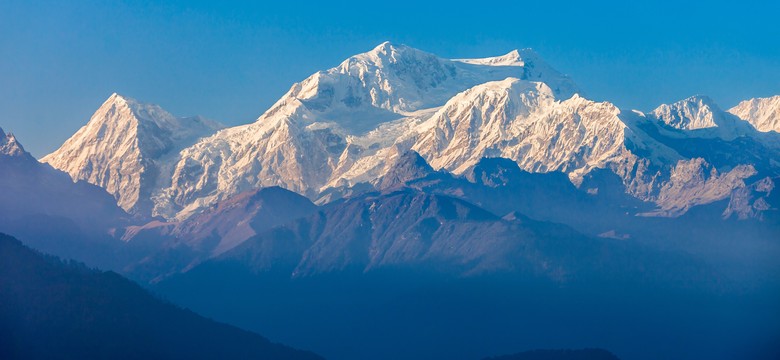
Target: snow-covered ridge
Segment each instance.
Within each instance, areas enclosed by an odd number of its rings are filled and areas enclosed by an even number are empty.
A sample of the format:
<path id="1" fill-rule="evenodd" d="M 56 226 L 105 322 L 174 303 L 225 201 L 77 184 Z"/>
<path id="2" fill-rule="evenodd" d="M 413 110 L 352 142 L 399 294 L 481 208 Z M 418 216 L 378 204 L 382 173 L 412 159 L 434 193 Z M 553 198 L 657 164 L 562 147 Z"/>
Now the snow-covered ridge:
<path id="1" fill-rule="evenodd" d="M 723 123 L 722 113 L 712 99 L 706 96 L 695 96 L 670 104 L 664 104 L 655 109 L 652 114 L 668 125 L 679 129 L 692 130 L 716 127 Z"/>
<path id="2" fill-rule="evenodd" d="M 649 114 L 672 128 L 689 131 L 688 136 L 711 138 L 718 137 L 724 139 L 731 140 L 741 136 L 750 136 L 755 135 L 755 130 L 746 122 L 730 113 L 722 110 L 710 97 L 698 95 L 674 103 L 662 105 Z"/>
<path id="3" fill-rule="evenodd" d="M 517 50 L 517 49 L 501 56 L 483 58 L 469 59 L 453 59 L 457 61 L 470 64 L 497 66 L 524 66 L 526 61 L 530 59 L 539 59 L 539 56 L 531 49 L 527 49 Z"/>
<path id="4" fill-rule="evenodd" d="M 385 42 L 368 52 L 352 56 L 334 68 L 316 73 L 293 87 L 269 112 L 295 99 L 304 103 L 308 109 L 327 119 L 338 117 L 340 123 L 345 123 L 344 114 L 356 121 L 365 122 L 369 119 L 356 119 L 369 107 L 403 115 L 422 109 L 440 106 L 455 94 L 484 82 L 513 77 L 547 82 L 561 97 L 567 98 L 577 92 L 576 85 L 566 76 L 551 68 L 529 50 L 532 60 L 526 63 L 516 52 L 498 58 L 452 61 L 403 45 L 396 45 Z M 377 111 L 365 115 L 392 117 L 393 115 Z M 502 61 L 511 62 L 510 66 L 503 66 Z"/>
<path id="5" fill-rule="evenodd" d="M 752 99 L 740 102 L 738 105 L 728 110 L 728 112 L 735 115 L 748 122 L 759 131 L 766 132 L 772 131 L 780 133 L 780 95 L 770 97 Z"/>
<path id="6" fill-rule="evenodd" d="M 510 78 L 506 80 L 482 84 L 454 97 L 422 126 L 426 128 L 413 148 L 430 161 L 433 168 L 444 168 L 460 175 L 484 157 L 503 157 L 513 159 L 525 170 L 537 172 L 559 171 L 572 172 L 585 172 L 592 167 L 603 167 L 608 160 L 619 153 L 625 126 L 618 118 L 619 110 L 610 104 L 592 102 L 576 95 L 570 99 L 558 100 L 547 84 Z M 586 157 L 574 156 L 581 152 L 587 153 Z"/>

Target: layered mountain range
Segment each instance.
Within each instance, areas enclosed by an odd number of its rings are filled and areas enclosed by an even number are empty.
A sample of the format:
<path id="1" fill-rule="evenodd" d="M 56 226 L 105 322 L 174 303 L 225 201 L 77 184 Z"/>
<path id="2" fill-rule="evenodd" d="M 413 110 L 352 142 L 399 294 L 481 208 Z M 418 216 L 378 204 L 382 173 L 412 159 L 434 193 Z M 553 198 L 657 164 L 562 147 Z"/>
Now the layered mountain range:
<path id="1" fill-rule="evenodd" d="M 177 117 L 158 107 L 114 93 L 79 131 L 58 149 L 37 162 L 13 136 L 0 132 L 0 229 L 36 248 L 116 271 L 208 316 L 335 358 L 352 359 L 442 358 L 465 359 L 524 348 L 602 345 L 630 358 L 744 358 L 743 347 L 775 340 L 758 336 L 779 334 L 776 311 L 780 221 L 780 194 L 774 189 L 780 177 L 780 97 L 750 99 L 725 112 L 710 98 L 698 95 L 642 113 L 591 99 L 569 78 L 526 49 L 487 59 L 445 59 L 407 46 L 385 43 L 298 82 L 253 123 L 228 128 L 201 117 Z M 586 323 L 604 324 L 603 334 L 581 327 Z M 658 347 L 637 342 L 648 337 L 659 341 Z"/>

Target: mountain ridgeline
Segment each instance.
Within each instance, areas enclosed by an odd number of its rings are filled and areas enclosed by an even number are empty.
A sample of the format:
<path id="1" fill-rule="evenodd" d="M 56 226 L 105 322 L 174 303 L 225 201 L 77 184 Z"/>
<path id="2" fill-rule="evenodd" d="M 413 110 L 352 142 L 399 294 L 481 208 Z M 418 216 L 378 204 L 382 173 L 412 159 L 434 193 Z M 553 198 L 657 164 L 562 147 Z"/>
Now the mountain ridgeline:
<path id="1" fill-rule="evenodd" d="M 42 251 L 69 258 L 77 258 L 95 265 L 110 266 L 115 263 L 115 246 L 121 243 L 110 234 L 115 230 L 131 224 L 129 215 L 118 206 L 114 198 L 108 194 L 101 188 L 83 181 L 74 182 L 67 174 L 37 161 L 29 154 L 13 134 L 6 134 L 0 128 L 0 205 L 0 231 L 12 234 L 24 240 L 26 244 Z"/>
<path id="2" fill-rule="evenodd" d="M 606 170 L 618 176 L 624 193 L 655 206 L 647 213 L 657 216 L 680 216 L 691 208 L 729 198 L 734 191 L 766 178 L 773 183 L 779 174 L 780 138 L 774 116 L 779 108 L 777 98 L 753 99 L 725 112 L 705 96 L 696 96 L 646 112 L 623 110 L 610 103 L 589 101 L 570 78 L 555 70 L 530 49 L 492 58 L 447 60 L 407 46 L 384 43 L 368 52 L 350 57 L 336 67 L 316 73 L 296 84 L 254 123 L 223 129 L 217 124 L 198 118 L 177 118 L 161 109 L 115 94 L 110 97 L 83 128 L 43 161 L 79 179 L 101 186 L 117 198 L 122 208 L 135 214 L 181 220 L 231 196 L 261 187 L 280 186 L 322 204 L 353 193 L 387 174 L 397 158 L 413 149 L 434 169 L 465 175 L 483 158 L 508 158 L 523 170 L 534 173 L 562 172 L 577 186 L 593 171 Z"/>
<path id="3" fill-rule="evenodd" d="M 489 58 L 446 59 L 403 45 L 384 43 L 298 82 L 254 122 L 230 128 L 200 117 L 177 117 L 158 107 L 117 94 L 111 95 L 82 128 L 54 152 L 36 162 L 13 135 L 0 134 L 0 229 L 41 251 L 117 272 L 198 313 L 334 359 L 479 359 L 491 354 L 515 354 L 494 359 L 695 359 L 772 358 L 780 338 L 780 196 L 775 188 L 780 177 L 780 101 L 778 97 L 749 99 L 726 111 L 707 96 L 697 95 L 644 112 L 590 100 L 586 92 L 528 48 Z M 29 263 L 3 266 L 9 278 L 30 278 L 30 285 L 9 281 L 8 299 L 35 297 L 48 315 L 70 304 L 83 313 L 98 311 L 99 318 L 55 318 L 64 330 L 66 321 L 96 331 L 95 339 L 117 334 L 96 351 L 130 349 L 171 336 L 173 342 L 147 347 L 151 351 L 175 351 L 182 341 L 171 328 L 180 325 L 203 354 L 237 356 L 278 350 L 281 358 L 317 358 L 161 303 L 115 273 L 102 273 L 44 260 L 10 240 L 3 240 L 9 257 L 29 257 Z M 71 332 L 59 339 L 38 318 L 9 310 L 12 323 L 30 330 L 9 341 L 16 351 L 55 351 L 20 347 L 38 335 L 62 347 Z M 46 302 L 41 290 L 84 283 L 89 292 L 80 298 L 74 289 L 63 303 Z M 121 327 L 103 332 L 111 305 L 123 311 Z M 120 332 L 153 327 L 152 318 L 168 319 L 145 338 Z M 144 313 L 135 304 L 147 304 L 151 310 Z M 524 350 L 541 348 L 602 350 Z M 128 356 L 157 355 L 127 351 Z"/>

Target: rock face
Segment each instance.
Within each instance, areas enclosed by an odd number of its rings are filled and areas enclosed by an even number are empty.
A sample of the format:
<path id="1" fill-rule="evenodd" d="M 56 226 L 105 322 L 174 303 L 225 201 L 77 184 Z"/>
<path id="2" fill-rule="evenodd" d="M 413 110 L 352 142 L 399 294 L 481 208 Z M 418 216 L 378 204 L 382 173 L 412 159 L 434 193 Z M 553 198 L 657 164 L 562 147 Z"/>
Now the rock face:
<path id="1" fill-rule="evenodd" d="M 777 178 L 774 179 L 767 177 L 748 185 L 737 189 L 732 192 L 730 197 L 728 206 L 723 213 L 723 218 L 728 218 L 735 217 L 741 220 L 752 218 L 763 218 L 765 212 L 772 209 L 777 209 L 780 203 L 777 194 L 774 190 Z"/>
<path id="2" fill-rule="evenodd" d="M 0 156 L 3 156 L 5 158 L 15 158 L 13 157 L 22 158 L 28 160 L 32 158 L 30 154 L 26 152 L 22 146 L 13 134 L 6 134 L 0 127 Z"/>
<path id="3" fill-rule="evenodd" d="M 780 95 L 766 98 L 756 98 L 743 101 L 736 106 L 728 110 L 731 113 L 748 122 L 759 131 L 766 132 L 772 131 L 776 132 L 780 132 Z"/>
<path id="4" fill-rule="evenodd" d="M 155 189 L 170 181 L 169 162 L 174 161 L 179 151 L 204 136 L 209 135 L 221 128 L 220 124 L 199 117 L 183 118 L 175 117 L 158 106 L 145 104 L 117 94 L 112 94 L 94 114 L 86 125 L 79 130 L 58 149 L 40 160 L 71 175 L 74 180 L 83 180 L 102 187 L 115 196 L 119 205 L 127 211 L 138 214 L 149 214 L 151 207 L 151 197 Z"/>
<path id="5" fill-rule="evenodd" d="M 749 165 L 743 165 L 722 174 L 703 159 L 698 158 L 687 161 L 680 161 L 672 170 L 669 181 L 661 188 L 657 201 L 659 205 L 659 210 L 644 214 L 651 215 L 676 216 L 685 213 L 690 207 L 708 203 L 730 197 L 733 191 L 746 187 L 744 180 L 756 174 L 756 169 Z"/>

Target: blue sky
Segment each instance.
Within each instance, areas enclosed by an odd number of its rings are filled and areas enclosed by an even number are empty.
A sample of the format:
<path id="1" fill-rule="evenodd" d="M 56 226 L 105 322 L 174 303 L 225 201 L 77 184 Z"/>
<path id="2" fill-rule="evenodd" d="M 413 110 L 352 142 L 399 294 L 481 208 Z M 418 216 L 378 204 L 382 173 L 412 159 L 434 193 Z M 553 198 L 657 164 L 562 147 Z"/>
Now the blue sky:
<path id="1" fill-rule="evenodd" d="M 0 8 L 0 127 L 15 134 L 36 157 L 55 149 L 89 119 L 90 115 L 113 91 L 159 105 L 179 116 L 200 114 L 230 125 L 251 122 L 292 85 L 318 70 L 333 67 L 348 56 L 368 50 L 385 40 L 405 44 L 448 58 L 495 56 L 517 48 L 532 47 L 555 68 L 571 75 L 591 99 L 611 101 L 622 107 L 644 110 L 696 94 L 710 95 L 725 109 L 746 98 L 780 94 L 780 6 L 777 1 L 703 2 L 654 1 L 548 2 L 537 1 L 431 2 L 414 1 L 332 2 L 285 1 L 272 3 L 242 2 L 170 1 L 164 4 L 146 1 L 67 1 L 48 2 L 3 0 Z"/>

